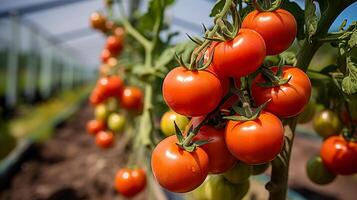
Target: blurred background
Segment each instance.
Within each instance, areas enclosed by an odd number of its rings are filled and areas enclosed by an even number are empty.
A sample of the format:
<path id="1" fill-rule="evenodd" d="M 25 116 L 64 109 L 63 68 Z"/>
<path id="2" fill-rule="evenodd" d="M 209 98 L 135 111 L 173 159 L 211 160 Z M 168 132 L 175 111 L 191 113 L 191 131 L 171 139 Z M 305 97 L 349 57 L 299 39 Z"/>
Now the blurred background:
<path id="1" fill-rule="evenodd" d="M 52 184 L 50 177 L 57 179 L 65 170 L 67 166 L 82 168 L 100 159 L 118 155 L 113 153 L 119 149 L 111 150 L 105 154 L 90 149 L 85 138 L 80 137 L 68 145 L 73 149 L 68 149 L 65 145 L 80 134 L 85 137 L 84 123 L 89 119 L 92 112 L 86 105 L 88 95 L 97 77 L 97 70 L 100 63 L 100 54 L 105 42 L 105 36 L 89 27 L 89 17 L 92 12 L 105 10 L 103 2 L 99 0 L 0 0 L 0 183 L 0 199 L 21 199 L 25 196 L 15 197 L 13 193 L 22 192 L 29 195 L 27 199 L 87 199 L 89 194 L 77 194 L 70 186 L 71 179 L 62 179 L 65 183 L 57 185 L 53 188 L 46 186 Z M 310 155 L 318 153 L 321 140 L 314 133 L 310 123 L 298 126 L 298 136 L 294 147 L 291 170 L 291 192 L 296 195 L 296 199 L 356 199 L 357 177 L 339 177 L 335 182 L 328 186 L 318 186 L 308 181 L 305 172 L 305 165 Z M 168 11 L 165 18 L 171 25 L 169 32 L 179 31 L 179 36 L 174 39 L 173 44 L 187 39 L 186 33 L 192 35 L 202 35 L 202 23 L 209 27 L 212 23 L 212 19 L 208 17 L 215 0 L 178 0 Z M 36 160 L 34 165 L 18 165 L 27 154 L 33 155 L 33 143 L 40 142 L 46 142 L 42 150 L 48 154 Z M 335 59 L 335 52 L 329 50 L 329 47 L 324 47 L 317 53 L 311 65 L 317 66 L 324 66 Z M 331 31 L 336 31 L 345 18 L 350 22 L 357 19 L 357 6 L 355 2 L 341 14 L 331 27 Z M 147 0 L 128 0 L 124 2 L 127 11 L 144 12 L 148 2 Z M 54 163 L 60 168 L 41 174 L 49 177 L 42 179 L 33 177 L 37 173 L 43 173 L 32 168 L 36 166 L 42 170 L 50 170 Z M 79 164 L 82 157 L 74 153 L 76 150 L 86 152 L 86 164 Z M 25 189 L 26 184 L 38 186 L 35 191 L 30 192 L 31 188 Z M 65 136 L 56 139 L 53 133 L 66 132 Z M 257 183 L 262 183 L 266 181 L 264 176 L 256 178 Z M 17 178 L 19 171 L 23 173 L 28 172 L 29 176 L 23 175 Z M 101 187 L 101 181 L 90 187 Z M 300 6 L 304 7 L 304 1 L 296 1 Z M 88 161 L 88 155 L 94 156 L 92 161 Z M 108 180 L 107 175 L 102 177 L 104 182 Z M 80 179 L 82 175 L 78 172 L 76 179 Z M 107 194 L 106 198 L 111 199 L 111 195 Z M 44 182 L 35 183 L 39 179 Z M 257 191 L 261 189 L 258 184 Z M 98 180 L 92 177 L 92 181 Z M 64 194 L 70 196 L 59 196 Z M 65 156 L 61 155 L 62 150 Z M 45 160 L 45 165 L 41 160 Z M 62 193 L 57 191 L 66 191 Z"/>

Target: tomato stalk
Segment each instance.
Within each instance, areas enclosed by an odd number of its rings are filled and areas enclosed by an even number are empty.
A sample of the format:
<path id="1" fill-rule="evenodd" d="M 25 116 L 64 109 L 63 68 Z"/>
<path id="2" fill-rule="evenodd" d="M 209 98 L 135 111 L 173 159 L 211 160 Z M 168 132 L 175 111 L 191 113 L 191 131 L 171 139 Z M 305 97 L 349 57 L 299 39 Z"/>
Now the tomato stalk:
<path id="1" fill-rule="evenodd" d="M 253 0 L 253 5 L 255 8 L 257 10 L 261 12 L 269 12 L 277 10 L 279 8 L 282 1 L 283 0 L 277 0 L 272 3 L 270 1 L 269 4 L 270 7 L 266 9 L 259 5 L 260 4 L 256 1 L 258 0 Z M 265 6 L 267 6 L 266 4 Z"/>
<path id="2" fill-rule="evenodd" d="M 283 150 L 280 154 L 276 159 L 272 161 L 272 168 L 271 181 L 265 186 L 269 191 L 269 200 L 285 200 L 288 186 L 287 184 L 288 178 L 289 163 L 290 159 L 292 146 L 293 144 L 298 117 L 299 116 L 286 120 L 285 131 L 285 142 Z M 355 0 L 340 1 L 328 0 L 329 5 L 326 10 L 322 14 L 315 34 L 311 41 L 307 38 L 305 39 L 303 44 L 301 48 L 299 49 L 297 57 L 297 66 L 304 71 L 306 71 L 313 57 L 317 50 L 322 46 L 322 42 L 317 39 L 324 37 L 327 33 L 329 28 L 333 22 L 341 12 L 355 1 Z"/>

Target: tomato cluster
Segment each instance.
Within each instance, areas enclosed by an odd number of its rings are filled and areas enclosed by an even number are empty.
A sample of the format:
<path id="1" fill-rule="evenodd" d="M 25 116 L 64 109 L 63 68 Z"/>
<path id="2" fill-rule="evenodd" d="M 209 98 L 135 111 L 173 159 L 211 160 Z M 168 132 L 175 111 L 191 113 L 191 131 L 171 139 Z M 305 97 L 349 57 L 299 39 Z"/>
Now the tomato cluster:
<path id="1" fill-rule="evenodd" d="M 288 11 L 281 9 L 265 12 L 255 11 L 249 13 L 243 21 L 242 27 L 233 38 L 222 42 L 214 41 L 197 55 L 203 57 L 204 63 L 210 62 L 205 69 L 198 69 L 182 65 L 171 70 L 164 79 L 162 88 L 163 98 L 171 110 L 162 117 L 161 126 L 162 132 L 168 137 L 161 141 L 153 151 L 151 163 L 153 174 L 161 186 L 173 192 L 187 192 L 193 190 L 203 183 L 208 174 L 220 174 L 224 176 L 211 175 L 200 188 L 211 187 L 217 183 L 223 186 L 215 186 L 214 190 L 230 191 L 230 188 L 241 186 L 243 197 L 249 187 L 249 176 L 264 172 L 272 161 L 280 152 L 284 144 L 284 129 L 281 119 L 297 116 L 303 111 L 310 98 L 311 86 L 308 76 L 301 70 L 292 66 L 267 66 L 263 65 L 266 55 L 276 55 L 286 50 L 293 42 L 297 32 L 295 19 Z M 247 88 L 241 88 L 241 80 L 253 75 L 250 93 Z M 232 90 L 251 97 L 246 99 L 239 98 L 235 95 L 229 96 Z M 258 106 L 267 103 L 265 107 L 254 113 L 253 105 Z M 226 121 L 225 115 L 232 115 Z M 248 111 L 243 114 L 236 110 Z M 276 79 L 268 79 L 270 74 Z M 234 80 L 235 84 L 229 84 L 230 80 Z M 176 133 L 177 137 L 172 135 Z"/>

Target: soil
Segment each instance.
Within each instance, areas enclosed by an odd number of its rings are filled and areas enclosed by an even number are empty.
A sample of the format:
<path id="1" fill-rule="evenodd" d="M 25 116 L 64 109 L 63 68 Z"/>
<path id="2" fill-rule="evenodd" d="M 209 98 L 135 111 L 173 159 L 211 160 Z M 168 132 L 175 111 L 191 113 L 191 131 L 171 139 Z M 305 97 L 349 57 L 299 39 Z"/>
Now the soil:
<path id="1" fill-rule="evenodd" d="M 97 199 L 108 200 L 125 199 L 117 194 L 113 187 L 115 172 L 122 166 L 124 166 L 126 159 L 124 147 L 119 140 L 115 147 L 107 150 L 98 149 L 94 143 L 94 138 L 85 133 L 85 124 L 92 116 L 93 111 L 87 105 L 62 125 L 56 129 L 54 137 L 45 143 L 37 146 L 35 156 L 23 164 L 20 170 L 12 180 L 9 188 L 0 193 L 0 200 L 65 200 Z M 138 200 L 145 199 L 146 191 L 144 191 L 133 199 Z"/>

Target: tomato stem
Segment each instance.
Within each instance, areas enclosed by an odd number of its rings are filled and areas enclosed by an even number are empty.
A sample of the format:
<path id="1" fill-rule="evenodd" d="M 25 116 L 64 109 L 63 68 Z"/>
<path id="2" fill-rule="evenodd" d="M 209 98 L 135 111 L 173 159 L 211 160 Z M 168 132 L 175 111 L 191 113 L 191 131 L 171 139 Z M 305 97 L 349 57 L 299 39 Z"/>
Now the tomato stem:
<path id="1" fill-rule="evenodd" d="M 276 10 L 279 9 L 279 8 L 281 4 L 282 0 L 275 0 L 273 3 L 269 2 L 271 3 L 265 1 L 264 3 L 269 4 L 269 7 L 268 5 L 264 5 L 269 8 L 266 9 L 264 8 L 256 1 L 258 0 L 253 0 L 253 5 L 257 11 L 258 10 L 260 12 L 271 12 Z"/>

